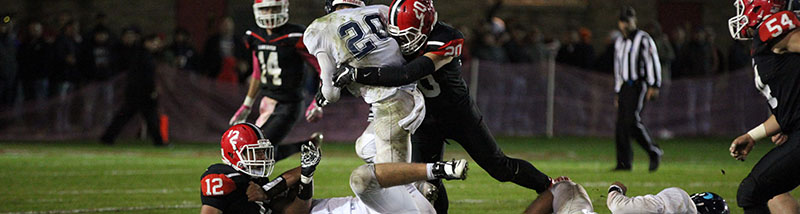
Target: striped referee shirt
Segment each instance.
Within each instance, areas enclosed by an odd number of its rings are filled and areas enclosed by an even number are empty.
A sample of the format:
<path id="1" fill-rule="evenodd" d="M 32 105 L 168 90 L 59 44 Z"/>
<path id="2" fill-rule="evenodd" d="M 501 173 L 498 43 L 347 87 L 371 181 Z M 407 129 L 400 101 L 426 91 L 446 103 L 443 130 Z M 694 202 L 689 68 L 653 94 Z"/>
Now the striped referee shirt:
<path id="1" fill-rule="evenodd" d="M 632 83 L 638 80 L 642 80 L 646 82 L 649 87 L 660 87 L 661 81 L 661 67 L 655 43 L 649 34 L 641 30 L 637 30 L 628 36 L 631 37 L 618 37 L 615 43 L 614 65 L 615 75 L 615 91 L 618 93 L 625 82 Z"/>

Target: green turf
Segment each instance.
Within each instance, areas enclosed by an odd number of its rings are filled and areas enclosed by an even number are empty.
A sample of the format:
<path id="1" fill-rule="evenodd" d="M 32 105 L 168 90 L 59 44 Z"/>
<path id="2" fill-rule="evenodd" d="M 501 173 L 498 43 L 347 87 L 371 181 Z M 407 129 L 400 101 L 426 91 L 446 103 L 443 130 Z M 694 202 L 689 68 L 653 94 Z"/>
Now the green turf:
<path id="1" fill-rule="evenodd" d="M 219 162 L 219 150 L 216 144 L 177 143 L 171 148 L 153 148 L 148 142 L 124 141 L 111 147 L 89 142 L 2 142 L 0 146 L 0 213 L 38 211 L 100 211 L 130 213 L 199 213 L 199 177 L 210 164 Z M 768 142 L 759 144 L 746 162 L 736 161 L 729 157 L 727 150 L 730 139 L 699 139 L 659 141 L 666 152 L 661 169 L 655 173 L 648 173 L 646 156 L 639 147 L 634 145 L 636 159 L 633 172 L 610 172 L 616 158 L 612 139 L 584 138 L 559 138 L 550 140 L 542 138 L 500 138 L 500 145 L 509 156 L 528 160 L 550 176 L 567 175 L 587 189 L 597 212 L 607 213 L 604 193 L 611 182 L 619 180 L 629 186 L 629 195 L 654 194 L 666 187 L 677 186 L 689 192 L 712 191 L 724 196 L 730 205 L 733 213 L 742 213 L 734 201 L 737 185 L 759 158 L 772 147 Z M 471 162 L 468 180 L 447 182 L 451 213 L 520 213 L 536 196 L 536 192 L 508 183 L 498 183 L 475 164 Z M 323 147 L 323 160 L 315 176 L 316 186 L 315 197 L 332 197 L 352 195 L 348 183 L 350 171 L 363 163 L 355 155 L 352 144 L 326 143 Z M 298 155 L 277 163 L 275 174 L 299 165 Z M 470 158 L 459 145 L 448 145 L 446 158 Z"/>

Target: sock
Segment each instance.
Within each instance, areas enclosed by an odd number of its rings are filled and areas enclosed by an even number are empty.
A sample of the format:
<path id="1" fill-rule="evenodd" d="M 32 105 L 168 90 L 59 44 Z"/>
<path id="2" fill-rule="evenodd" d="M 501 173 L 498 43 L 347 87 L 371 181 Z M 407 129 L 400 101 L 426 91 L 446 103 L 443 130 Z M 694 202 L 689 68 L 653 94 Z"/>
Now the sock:
<path id="1" fill-rule="evenodd" d="M 436 179 L 436 178 L 433 173 L 432 169 L 434 164 L 432 163 L 428 163 L 427 165 L 426 163 L 426 168 L 427 176 L 428 180 L 432 180 Z"/>

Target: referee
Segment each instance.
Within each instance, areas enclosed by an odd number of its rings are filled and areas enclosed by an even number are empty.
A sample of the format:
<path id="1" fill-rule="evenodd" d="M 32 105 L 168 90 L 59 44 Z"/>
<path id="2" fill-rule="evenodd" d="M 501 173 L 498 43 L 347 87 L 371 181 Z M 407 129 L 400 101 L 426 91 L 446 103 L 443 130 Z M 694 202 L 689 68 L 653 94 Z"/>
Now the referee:
<path id="1" fill-rule="evenodd" d="M 618 109 L 615 138 L 616 136 L 617 163 L 615 171 L 630 171 L 632 167 L 633 152 L 630 143 L 630 137 L 633 137 L 648 154 L 650 159 L 649 171 L 654 171 L 658 168 L 663 152 L 650 136 L 642 122 L 640 113 L 644 107 L 645 102 L 657 97 L 661 80 L 661 71 L 660 64 L 655 43 L 648 33 L 636 28 L 637 19 L 633 8 L 629 6 L 624 6 L 621 11 L 618 23 L 618 27 L 623 36 L 616 39 L 615 44 L 614 64 L 615 74 L 615 105 Z"/>

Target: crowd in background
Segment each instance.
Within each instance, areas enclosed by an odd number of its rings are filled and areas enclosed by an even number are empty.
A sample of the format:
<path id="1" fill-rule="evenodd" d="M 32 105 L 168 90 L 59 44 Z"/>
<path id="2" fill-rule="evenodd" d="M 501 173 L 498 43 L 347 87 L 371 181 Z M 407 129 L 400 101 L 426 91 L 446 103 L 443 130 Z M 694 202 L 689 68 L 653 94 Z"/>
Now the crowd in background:
<path id="1" fill-rule="evenodd" d="M 587 27 L 575 26 L 560 35 L 545 35 L 539 28 L 512 18 L 501 19 L 495 15 L 500 8 L 502 1 L 497 1 L 487 12 L 484 22 L 474 28 L 460 28 L 468 37 L 471 55 L 479 59 L 505 63 L 536 63 L 547 60 L 547 56 L 552 55 L 558 63 L 582 68 L 588 70 L 611 74 L 613 70 L 614 41 L 622 34 L 616 30 L 616 26 L 608 26 L 609 33 L 603 37 L 604 49 L 596 51 L 592 44 L 593 34 Z M 736 70 L 749 66 L 749 47 L 743 41 L 735 41 L 727 50 L 715 43 L 718 33 L 708 26 L 694 26 L 686 25 L 675 28 L 669 34 L 663 31 L 660 25 L 653 20 L 649 24 L 639 27 L 650 34 L 655 40 L 665 75 L 664 79 L 676 79 L 698 77 L 704 77 Z"/>
<path id="2" fill-rule="evenodd" d="M 242 83 L 247 75 L 249 59 L 242 40 L 242 35 L 234 33 L 233 19 L 228 17 L 210 23 L 214 32 L 205 43 L 204 50 L 199 51 L 194 47 L 191 35 L 186 29 L 176 28 L 171 39 L 165 38 L 165 32 L 144 34 L 142 29 L 136 25 L 126 25 L 117 33 L 108 26 L 106 13 L 98 13 L 85 29 L 69 12 L 63 12 L 46 19 L 17 20 L 13 14 L 2 14 L 3 21 L 0 25 L 0 109 L 7 109 L 17 103 L 34 100 L 41 101 L 65 96 L 69 93 L 93 83 L 106 81 L 130 70 L 136 64 L 132 60 L 137 52 L 143 49 L 142 42 L 143 38 L 151 37 L 158 41 L 158 50 L 155 57 L 159 63 L 169 65 L 182 70 L 187 70 L 225 82 Z"/>

